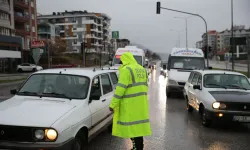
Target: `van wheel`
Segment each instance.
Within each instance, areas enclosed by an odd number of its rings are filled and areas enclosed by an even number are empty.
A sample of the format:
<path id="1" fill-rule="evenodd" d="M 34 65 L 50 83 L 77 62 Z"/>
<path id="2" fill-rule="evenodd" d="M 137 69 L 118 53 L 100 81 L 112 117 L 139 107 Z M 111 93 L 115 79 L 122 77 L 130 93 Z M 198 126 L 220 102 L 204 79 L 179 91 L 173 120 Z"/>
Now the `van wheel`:
<path id="1" fill-rule="evenodd" d="M 84 132 L 81 132 L 77 134 L 73 143 L 72 146 L 71 150 L 84 150 L 87 146 L 87 140 L 85 135 Z"/>

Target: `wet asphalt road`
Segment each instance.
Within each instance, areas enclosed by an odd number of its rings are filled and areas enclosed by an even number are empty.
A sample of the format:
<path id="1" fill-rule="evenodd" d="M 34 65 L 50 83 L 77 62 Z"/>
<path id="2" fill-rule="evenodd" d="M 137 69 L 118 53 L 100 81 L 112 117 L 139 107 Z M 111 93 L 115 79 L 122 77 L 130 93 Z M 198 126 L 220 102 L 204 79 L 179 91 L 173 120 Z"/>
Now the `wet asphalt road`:
<path id="1" fill-rule="evenodd" d="M 208 128 L 202 127 L 200 119 L 197 113 L 188 114 L 185 108 L 186 106 L 183 98 L 175 98 L 167 99 L 165 95 L 165 87 L 166 79 L 159 75 L 159 71 L 155 71 L 152 75 L 150 80 L 149 93 L 149 101 L 150 105 L 151 123 L 153 135 L 149 137 L 145 137 L 144 142 L 145 146 L 145 150 L 214 150 L 250 150 L 250 128 L 248 125 L 230 124 L 215 124 Z M 108 131 L 103 131 L 89 143 L 89 150 L 128 150 L 132 147 L 130 139 L 121 139 L 116 137 L 112 137 Z"/>

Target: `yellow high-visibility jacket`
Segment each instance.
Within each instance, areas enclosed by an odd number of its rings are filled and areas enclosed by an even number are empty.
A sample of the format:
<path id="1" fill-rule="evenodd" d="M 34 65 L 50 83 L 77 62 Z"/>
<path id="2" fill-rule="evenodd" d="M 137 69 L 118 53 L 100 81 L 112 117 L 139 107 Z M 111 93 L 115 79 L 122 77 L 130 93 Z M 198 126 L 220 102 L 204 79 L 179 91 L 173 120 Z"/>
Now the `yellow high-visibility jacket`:
<path id="1" fill-rule="evenodd" d="M 148 100 L 147 96 L 148 88 L 147 82 L 148 78 L 147 77 L 147 73 L 146 69 L 139 65 L 136 61 L 133 56 L 131 52 L 126 52 L 121 56 L 121 60 L 123 64 L 119 69 L 120 74 L 119 75 L 119 80 L 117 85 L 116 90 L 111 102 L 110 107 L 114 109 L 113 128 L 112 135 L 117 136 L 123 138 L 131 138 L 145 136 L 150 136 L 152 133 L 150 125 L 149 116 Z"/>

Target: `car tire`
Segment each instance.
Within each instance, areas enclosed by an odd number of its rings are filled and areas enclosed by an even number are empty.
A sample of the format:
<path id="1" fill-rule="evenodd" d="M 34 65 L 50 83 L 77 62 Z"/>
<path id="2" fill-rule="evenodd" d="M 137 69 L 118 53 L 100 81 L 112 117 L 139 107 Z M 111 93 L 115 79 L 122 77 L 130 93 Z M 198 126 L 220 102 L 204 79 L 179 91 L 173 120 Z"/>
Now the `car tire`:
<path id="1" fill-rule="evenodd" d="M 208 119 L 206 114 L 206 110 L 205 110 L 204 106 L 202 106 L 201 111 L 200 115 L 201 113 L 201 117 L 202 125 L 205 127 L 209 127 L 211 125 L 212 121 L 213 120 Z"/>
<path id="2" fill-rule="evenodd" d="M 73 144 L 72 142 L 72 146 L 71 150 L 82 150 L 86 149 L 87 145 L 87 139 L 84 133 L 85 132 L 81 132 L 77 134 L 75 138 Z"/>
<path id="3" fill-rule="evenodd" d="M 19 73 L 23 72 L 23 71 L 20 67 L 18 70 Z"/>
<path id="4" fill-rule="evenodd" d="M 33 69 L 32 71 L 35 72 L 38 70 L 34 68 Z"/>
<path id="5" fill-rule="evenodd" d="M 187 103 L 186 101 L 187 104 L 187 108 L 186 108 L 189 113 L 192 113 L 193 111 L 193 107 L 191 106 L 190 105 L 188 101 L 189 101 L 187 97 L 187 101 L 186 99 Z"/>
<path id="6" fill-rule="evenodd" d="M 167 98 L 170 98 L 172 95 L 172 93 L 167 91 L 166 94 Z"/>

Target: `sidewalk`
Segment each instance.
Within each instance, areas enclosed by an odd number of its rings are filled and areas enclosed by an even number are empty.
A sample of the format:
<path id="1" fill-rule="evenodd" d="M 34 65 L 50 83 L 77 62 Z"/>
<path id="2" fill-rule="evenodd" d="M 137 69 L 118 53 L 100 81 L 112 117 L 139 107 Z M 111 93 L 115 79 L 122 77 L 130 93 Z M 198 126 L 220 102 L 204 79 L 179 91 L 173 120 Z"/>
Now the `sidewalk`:
<path id="1" fill-rule="evenodd" d="M 210 60 L 210 63 L 215 64 L 225 65 L 225 61 L 214 61 Z M 247 64 L 245 64 L 235 63 L 235 66 L 240 67 L 247 67 Z M 232 65 L 232 63 L 230 62 L 227 64 Z"/>

